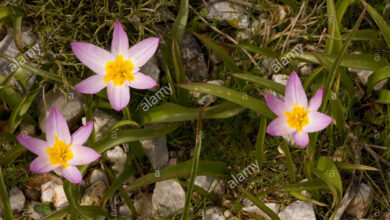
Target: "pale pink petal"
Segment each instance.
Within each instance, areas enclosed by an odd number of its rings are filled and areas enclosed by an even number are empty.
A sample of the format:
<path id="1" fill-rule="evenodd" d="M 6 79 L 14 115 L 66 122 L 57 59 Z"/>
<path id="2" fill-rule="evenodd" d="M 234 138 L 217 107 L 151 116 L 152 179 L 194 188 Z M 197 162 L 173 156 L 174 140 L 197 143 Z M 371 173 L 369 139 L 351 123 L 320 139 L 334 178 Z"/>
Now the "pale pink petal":
<path id="1" fill-rule="evenodd" d="M 314 96 L 310 99 L 308 107 L 308 110 L 313 111 L 317 111 L 319 107 L 320 107 L 322 102 L 323 94 L 324 89 L 322 88 L 321 88 L 317 90 Z"/>
<path id="2" fill-rule="evenodd" d="M 130 100 L 130 94 L 129 87 L 125 85 L 119 86 L 115 86 L 113 82 L 112 81 L 108 84 L 107 89 L 107 93 L 109 101 L 113 108 L 118 111 L 122 110 L 123 108 L 127 106 Z"/>
<path id="3" fill-rule="evenodd" d="M 307 108 L 307 97 L 304 90 L 301 82 L 296 72 L 293 72 L 288 79 L 285 91 L 285 105 L 288 110 L 290 110 L 296 105 L 306 108 Z"/>
<path id="4" fill-rule="evenodd" d="M 308 126 L 307 124 L 304 128 L 303 126 L 303 131 L 308 132 L 310 133 L 319 131 L 325 129 L 333 120 L 331 117 L 325 114 L 316 111 L 312 111 L 308 113 L 309 121 Z"/>
<path id="5" fill-rule="evenodd" d="M 72 145 L 71 148 L 71 150 L 73 154 L 73 159 L 69 160 L 68 163 L 68 164 L 73 165 L 83 165 L 91 163 L 95 161 L 101 157 L 101 155 L 91 148 L 82 146 Z"/>
<path id="6" fill-rule="evenodd" d="M 284 106 L 284 102 L 274 96 L 267 93 L 265 93 L 265 99 L 268 106 L 271 110 L 273 112 L 277 115 L 279 116 L 283 116 L 284 114 L 285 107 Z"/>
<path id="7" fill-rule="evenodd" d="M 294 139 L 294 140 L 298 146 L 303 147 L 301 148 L 305 148 L 308 145 L 309 141 L 309 137 L 308 133 L 301 131 L 303 132 L 297 132 L 293 135 Z"/>
<path id="8" fill-rule="evenodd" d="M 133 81 L 129 82 L 128 83 L 129 86 L 136 89 L 149 89 L 154 87 L 157 86 L 157 82 L 151 77 L 144 74 L 140 72 L 138 72 L 134 74 L 135 78 Z"/>
<path id="9" fill-rule="evenodd" d="M 113 57 L 111 53 L 101 48 L 89 43 L 77 42 L 72 42 L 71 44 L 72 50 L 76 57 L 85 65 L 94 72 L 100 75 L 105 75 L 106 73 L 105 67 L 107 62 L 113 60 Z"/>
<path id="10" fill-rule="evenodd" d="M 129 43 L 127 35 L 123 28 L 122 24 L 118 21 L 116 21 L 114 25 L 113 38 L 111 45 L 111 53 L 115 56 L 119 55 L 120 54 L 124 55 L 126 57 L 128 56 L 129 48 Z"/>
<path id="11" fill-rule="evenodd" d="M 35 159 L 34 159 L 30 165 L 30 171 L 34 172 L 32 173 L 40 174 L 49 172 L 55 169 L 61 165 L 53 165 L 49 160 L 49 156 L 46 154 L 44 154 L 39 156 Z"/>
<path id="12" fill-rule="evenodd" d="M 82 182 L 82 176 L 78 168 L 74 166 L 69 166 L 66 168 L 61 168 L 63 176 L 70 182 L 76 184 L 78 184 Z"/>
<path id="13" fill-rule="evenodd" d="M 154 38 L 149 38 L 142 41 L 133 46 L 129 49 L 129 53 L 130 59 L 134 62 L 136 66 L 140 67 L 142 66 L 153 56 L 157 49 L 159 42 L 159 38 L 153 37 Z"/>
<path id="14" fill-rule="evenodd" d="M 71 144 L 71 138 L 68 126 L 66 121 L 62 114 L 58 111 L 56 107 L 53 107 L 50 112 L 46 122 L 46 138 L 49 146 L 53 146 L 55 142 L 55 137 L 56 135 L 59 140 L 61 140 L 67 144 Z"/>
<path id="15" fill-rule="evenodd" d="M 41 155 L 41 154 L 45 153 L 46 149 L 49 147 L 46 141 L 26 135 L 19 135 L 16 137 L 22 146 L 23 146 L 33 153 L 37 155 Z"/>
<path id="16" fill-rule="evenodd" d="M 107 84 L 108 83 L 104 82 L 104 76 L 100 75 L 94 75 L 90 77 L 89 77 L 76 85 L 74 87 L 77 92 L 87 94 L 93 94 L 97 93 L 107 86 Z"/>
<path id="17" fill-rule="evenodd" d="M 81 145 L 85 143 L 90 135 L 92 131 L 93 127 L 93 120 L 89 121 L 88 121 L 86 125 L 81 127 L 76 131 L 72 134 L 71 138 L 72 140 L 72 144 L 79 145 Z"/>
<path id="18" fill-rule="evenodd" d="M 275 119 L 268 125 L 267 129 L 267 133 L 273 136 L 282 136 L 291 134 L 297 129 L 294 129 L 288 126 L 287 122 L 285 117 L 279 117 Z"/>

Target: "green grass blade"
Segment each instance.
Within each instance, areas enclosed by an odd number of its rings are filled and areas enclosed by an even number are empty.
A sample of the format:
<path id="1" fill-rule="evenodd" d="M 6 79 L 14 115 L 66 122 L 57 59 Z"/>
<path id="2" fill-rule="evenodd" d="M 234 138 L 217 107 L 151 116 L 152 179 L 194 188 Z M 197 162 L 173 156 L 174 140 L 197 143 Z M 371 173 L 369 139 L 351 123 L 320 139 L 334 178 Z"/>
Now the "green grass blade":
<path id="1" fill-rule="evenodd" d="M 257 76 L 250 74 L 232 74 L 232 76 L 248 81 L 255 83 L 255 84 L 261 88 L 264 88 L 272 90 L 282 95 L 284 95 L 285 91 L 285 86 L 281 84 L 268 79 L 262 78 L 264 77 Z"/>
<path id="2" fill-rule="evenodd" d="M 375 71 L 385 66 L 389 65 L 388 61 L 385 58 L 377 59 L 377 55 L 367 54 L 354 54 L 350 55 L 344 55 L 341 59 L 339 66 L 344 67 L 349 67 L 367 70 L 374 71 Z M 307 62 L 319 64 L 319 62 L 316 58 L 312 53 L 304 52 L 301 54 L 297 54 L 295 57 L 296 60 L 299 60 Z M 337 55 L 333 55 L 319 54 L 327 58 L 331 63 L 335 63 L 336 59 L 337 59 Z"/>
<path id="3" fill-rule="evenodd" d="M 354 0 L 338 0 L 335 7 L 336 9 L 336 13 L 337 21 L 340 27 L 341 27 L 341 23 L 345 13 L 348 7 L 358 1 Z"/>
<path id="4" fill-rule="evenodd" d="M 172 28 L 169 33 L 170 36 L 175 38 L 179 44 L 181 43 L 185 30 L 187 23 L 189 11 L 189 0 L 181 0 L 180 3 L 179 13 L 178 14 L 172 27 Z"/>
<path id="5" fill-rule="evenodd" d="M 263 203 L 257 199 L 257 198 L 250 194 L 250 193 L 240 186 L 240 190 L 244 195 L 246 197 L 251 201 L 261 210 L 266 214 L 273 220 L 280 220 L 280 219 L 276 213 L 275 213 Z"/>
<path id="6" fill-rule="evenodd" d="M 341 100 L 337 98 L 338 99 L 330 99 L 329 104 L 329 109 L 331 114 L 335 120 L 336 121 L 336 125 L 341 132 L 343 136 L 345 136 L 347 131 L 346 130 L 346 121 L 344 113 L 344 109 L 342 105 Z"/>
<path id="7" fill-rule="evenodd" d="M 91 205 L 87 205 L 83 206 L 80 206 L 80 208 L 87 216 L 92 217 L 104 216 L 108 218 L 110 217 L 109 213 L 101 208 L 102 207 Z"/>
<path id="8" fill-rule="evenodd" d="M 390 78 L 390 65 L 388 65 L 384 67 L 377 70 L 368 77 L 367 84 L 367 90 L 368 92 L 372 92 L 375 85 L 379 83 L 380 82 L 385 79 Z"/>
<path id="9" fill-rule="evenodd" d="M 70 210 L 73 216 L 78 214 L 87 220 L 92 220 L 92 218 L 91 218 L 87 215 L 79 208 L 79 204 L 77 204 L 77 201 L 76 201 L 79 196 L 79 192 L 76 192 L 76 190 L 74 190 L 74 185 L 68 181 L 66 179 L 63 184 L 64 191 L 71 208 Z M 75 217 L 76 219 L 78 218 L 76 217 Z"/>
<path id="10" fill-rule="evenodd" d="M 287 168 L 288 170 L 290 181 L 291 182 L 293 183 L 296 182 L 295 172 L 295 168 L 289 148 L 286 142 L 283 142 L 282 145 L 282 149 L 285 155 Z"/>
<path id="11" fill-rule="evenodd" d="M 339 162 L 335 162 L 336 167 L 341 169 L 348 170 L 357 170 L 374 171 L 380 171 L 380 170 L 374 167 L 364 165 L 354 164 Z"/>
<path id="12" fill-rule="evenodd" d="M 7 190 L 5 185 L 1 167 L 0 165 L 0 197 L 1 201 L 0 208 L 2 208 L 3 212 L 3 215 L 4 219 L 11 220 L 15 219 L 14 218 L 11 207 L 10 202 L 8 195 Z"/>
<path id="13" fill-rule="evenodd" d="M 187 77 L 184 70 L 180 53 L 178 42 L 174 38 L 172 46 L 173 61 L 175 74 L 175 78 L 177 83 L 184 83 L 188 82 Z M 177 88 L 177 102 L 185 107 L 188 103 L 189 99 L 189 95 L 188 91 L 179 88 L 178 90 Z"/>
<path id="14" fill-rule="evenodd" d="M 197 124 L 196 135 L 196 140 L 194 152 L 193 162 L 192 164 L 190 178 L 188 184 L 186 196 L 185 200 L 185 204 L 182 217 L 183 220 L 187 220 L 189 217 L 190 208 L 191 204 L 191 200 L 193 189 L 195 179 L 197 175 L 201 150 L 202 144 L 202 112 L 205 108 L 201 108 L 199 111 Z"/>
<path id="15" fill-rule="evenodd" d="M 316 205 L 323 206 L 325 207 L 329 205 L 326 204 L 318 201 L 305 196 L 300 193 L 293 191 L 294 192 L 290 192 L 290 196 L 291 195 L 302 201 L 305 201 L 310 202 Z"/>
<path id="16" fill-rule="evenodd" d="M 284 186 L 279 189 L 281 191 L 286 191 L 290 192 L 295 191 L 310 191 L 323 189 L 327 188 L 327 185 L 320 179 L 314 179 L 312 180 L 311 180 L 303 182 L 291 184 Z"/>
<path id="17" fill-rule="evenodd" d="M 381 104 L 390 104 L 390 90 L 383 89 L 379 91 L 379 98 L 374 102 Z"/>
<path id="18" fill-rule="evenodd" d="M 221 86 L 205 83 L 190 83 L 186 84 L 180 84 L 176 86 L 187 89 L 193 91 L 198 92 L 215 95 L 216 96 L 227 100 L 232 102 L 243 106 L 260 113 L 269 118 L 273 119 L 275 116 L 270 110 L 266 104 L 262 101 L 252 97 L 246 94 Z"/>
<path id="19" fill-rule="evenodd" d="M 375 22 L 378 26 L 389 48 L 390 48 L 390 27 L 380 14 L 370 5 L 363 1 L 363 4 L 366 6 L 369 13 L 374 20 Z"/>
<path id="20" fill-rule="evenodd" d="M 256 151 L 256 159 L 258 163 L 259 168 L 258 169 L 260 170 L 262 166 L 264 158 L 265 144 L 265 138 L 267 123 L 267 118 L 263 117 L 260 117 L 260 123 L 255 147 Z"/>
<path id="21" fill-rule="evenodd" d="M 325 53 L 328 54 L 337 54 L 340 50 L 342 46 L 340 28 L 337 17 L 336 9 L 335 7 L 334 0 L 327 0 L 327 4 L 328 24 L 328 28 L 330 37 L 328 38 L 325 49 Z"/>
<path id="22" fill-rule="evenodd" d="M 238 73 L 240 72 L 240 70 L 236 63 L 235 63 L 233 59 L 227 52 L 214 42 L 208 38 L 204 36 L 194 32 L 191 32 L 208 47 L 215 52 L 215 53 L 225 64 L 229 69 L 231 72 Z"/>
<path id="23" fill-rule="evenodd" d="M 145 112 L 141 112 L 135 116 L 139 122 L 141 126 L 151 123 L 172 122 L 179 122 L 192 120 L 196 119 L 199 109 L 188 108 L 172 103 L 166 103 L 151 109 Z M 206 119 L 227 118 L 232 117 L 240 113 L 246 109 L 239 105 L 227 101 L 218 105 L 211 107 L 206 108 L 203 113 L 203 118 Z"/>
<path id="24" fill-rule="evenodd" d="M 193 163 L 191 159 L 187 161 L 183 162 L 171 167 L 168 167 L 162 170 L 151 173 L 139 178 L 130 184 L 126 189 L 131 191 L 140 187 L 148 185 L 157 182 L 170 179 L 177 178 L 182 178 L 190 176 Z M 201 176 L 203 175 L 207 176 L 222 177 L 226 176 L 228 173 L 228 171 L 224 164 L 220 162 L 208 161 L 199 161 L 198 171 L 197 175 Z"/>
<path id="25" fill-rule="evenodd" d="M 267 57 L 274 58 L 278 58 L 278 54 L 267 48 L 261 48 L 251 44 L 239 44 L 238 47 L 242 48 L 254 53 L 266 56 Z"/>
<path id="26" fill-rule="evenodd" d="M 56 220 L 61 219 L 65 216 L 66 216 L 68 212 L 70 212 L 71 209 L 70 206 L 68 206 L 52 213 L 49 215 L 42 218 L 41 220 Z"/>

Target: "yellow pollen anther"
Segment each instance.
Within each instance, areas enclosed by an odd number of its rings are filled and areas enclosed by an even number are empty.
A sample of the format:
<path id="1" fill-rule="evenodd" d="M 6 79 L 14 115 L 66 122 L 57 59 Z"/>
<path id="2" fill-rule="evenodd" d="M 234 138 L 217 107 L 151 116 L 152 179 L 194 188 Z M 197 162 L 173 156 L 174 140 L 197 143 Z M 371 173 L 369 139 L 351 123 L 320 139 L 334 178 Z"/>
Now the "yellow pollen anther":
<path id="1" fill-rule="evenodd" d="M 108 61 L 105 67 L 106 71 L 106 75 L 103 80 L 107 83 L 112 80 L 113 82 L 116 86 L 120 86 L 124 84 L 127 79 L 130 82 L 134 80 L 135 78 L 134 74 L 132 72 L 134 68 L 134 64 L 129 60 L 123 60 L 123 54 L 118 54 L 115 61 Z"/>
<path id="2" fill-rule="evenodd" d="M 307 115 L 309 112 L 309 110 L 305 110 L 304 107 L 301 107 L 297 106 L 293 108 L 291 112 L 286 111 L 284 112 L 287 118 L 287 124 L 292 128 L 296 128 L 298 132 L 301 132 L 303 127 L 305 127 L 309 122 L 309 118 Z"/>
<path id="3" fill-rule="evenodd" d="M 60 140 L 59 141 L 56 135 L 55 136 L 55 142 L 52 148 L 47 148 L 47 150 L 46 151 L 49 156 L 49 161 L 54 165 L 58 165 L 58 164 L 62 165 L 62 167 L 66 168 L 70 165 L 66 163 L 73 158 L 73 153 L 70 149 L 71 144 L 67 145 L 66 144 L 66 143 Z"/>

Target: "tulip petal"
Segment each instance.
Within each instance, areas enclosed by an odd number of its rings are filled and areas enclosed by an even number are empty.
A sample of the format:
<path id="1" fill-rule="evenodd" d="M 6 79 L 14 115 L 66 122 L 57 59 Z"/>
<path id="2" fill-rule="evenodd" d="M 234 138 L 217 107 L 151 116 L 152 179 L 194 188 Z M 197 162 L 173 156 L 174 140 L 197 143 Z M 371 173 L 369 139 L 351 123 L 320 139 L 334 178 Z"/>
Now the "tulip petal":
<path id="1" fill-rule="evenodd" d="M 89 77 L 76 85 L 75 86 L 75 90 L 80 93 L 89 94 L 93 94 L 97 93 L 107 86 L 107 84 L 108 83 L 104 82 L 104 76 L 100 75 L 94 75 L 90 77 Z"/>
<path id="2" fill-rule="evenodd" d="M 136 44 L 129 49 L 129 53 L 130 59 L 134 62 L 136 66 L 140 67 L 142 66 L 153 56 L 157 49 L 159 42 L 159 38 L 153 37 L 154 38 L 149 38 L 142 41 Z"/>
<path id="3" fill-rule="evenodd" d="M 128 37 L 126 33 L 123 28 L 122 24 L 118 21 L 116 21 L 114 25 L 113 38 L 111 45 L 111 53 L 115 56 L 116 56 L 120 54 L 124 55 L 124 57 L 128 57 L 129 48 L 129 44 Z"/>
<path id="4" fill-rule="evenodd" d="M 287 122 L 285 117 L 279 117 L 275 119 L 268 125 L 267 129 L 267 133 L 273 136 L 282 136 L 291 134 L 296 130 L 288 126 Z"/>
<path id="5" fill-rule="evenodd" d="M 78 184 L 82 182 L 82 176 L 78 168 L 74 166 L 68 166 L 67 168 L 63 168 L 62 166 L 62 173 L 65 178 L 70 182 L 76 184 Z"/>
<path id="6" fill-rule="evenodd" d="M 296 132 L 293 137 L 294 137 L 294 141 L 295 141 L 297 145 L 303 148 L 304 148 L 308 145 L 309 141 L 309 137 L 308 133 L 301 131 L 303 132 Z"/>
<path id="7" fill-rule="evenodd" d="M 271 110 L 273 112 L 277 115 L 279 116 L 283 116 L 284 114 L 284 102 L 274 96 L 267 93 L 265 93 L 265 99 L 268 106 Z"/>
<path id="8" fill-rule="evenodd" d="M 151 77 L 144 74 L 140 72 L 138 72 L 134 74 L 135 78 L 134 80 L 128 83 L 129 86 L 136 89 L 149 89 L 154 87 L 157 86 L 157 82 Z"/>
<path id="9" fill-rule="evenodd" d="M 88 147 L 73 145 L 71 147 L 71 150 L 73 154 L 73 159 L 69 160 L 68 163 L 68 164 L 73 165 L 83 165 L 91 163 L 95 161 L 101 157 L 102 156 L 93 149 Z"/>
<path id="10" fill-rule="evenodd" d="M 113 57 L 111 53 L 101 48 L 89 43 L 77 42 L 72 42 L 71 44 L 72 50 L 76 57 L 84 64 L 90 69 L 94 72 L 100 75 L 106 75 L 106 72 L 105 67 L 107 62 L 113 60 Z"/>
<path id="11" fill-rule="evenodd" d="M 49 172 L 55 169 L 61 165 L 53 165 L 49 160 L 49 156 L 48 154 L 44 154 L 39 156 L 35 159 L 34 159 L 30 165 L 30 171 L 37 174 L 40 174 Z"/>
<path id="12" fill-rule="evenodd" d="M 55 142 L 55 137 L 56 135 L 59 140 L 61 140 L 67 144 L 71 144 L 71 138 L 68 126 L 66 121 L 62 114 L 58 111 L 56 107 L 53 107 L 50 112 L 46 122 L 46 129 L 45 127 L 46 133 L 46 138 L 49 146 L 53 146 Z"/>
<path id="13" fill-rule="evenodd" d="M 118 111 L 122 110 L 123 108 L 127 106 L 130 100 L 130 94 L 129 87 L 125 85 L 119 86 L 115 86 L 112 81 L 108 84 L 107 89 L 107 93 L 109 101 L 113 108 Z"/>
<path id="14" fill-rule="evenodd" d="M 293 72 L 288 79 L 285 91 L 285 104 L 287 109 L 290 110 L 296 105 L 306 108 L 307 108 L 307 97 L 304 90 L 301 82 L 296 72 Z"/>
<path id="15" fill-rule="evenodd" d="M 308 107 L 308 110 L 313 111 L 317 111 L 319 107 L 320 107 L 322 102 L 323 94 L 324 89 L 322 88 L 321 88 L 317 90 L 314 96 L 310 99 Z"/>
<path id="16" fill-rule="evenodd" d="M 40 139 L 36 138 L 26 135 L 19 135 L 16 137 L 22 146 L 23 146 L 33 153 L 37 155 L 39 155 L 44 154 L 46 150 L 49 146 L 46 142 Z"/>
<path id="17" fill-rule="evenodd" d="M 306 125 L 303 129 L 304 132 L 308 132 L 310 133 L 319 131 L 325 129 L 333 120 L 331 117 L 325 114 L 316 111 L 312 111 L 308 113 L 309 121 L 308 125 Z"/>
<path id="18" fill-rule="evenodd" d="M 88 121 L 86 125 L 81 127 L 76 131 L 72 134 L 71 138 L 72 140 L 72 144 L 79 145 L 81 145 L 85 143 L 90 135 L 92 131 L 93 127 L 93 120 L 89 121 Z"/>

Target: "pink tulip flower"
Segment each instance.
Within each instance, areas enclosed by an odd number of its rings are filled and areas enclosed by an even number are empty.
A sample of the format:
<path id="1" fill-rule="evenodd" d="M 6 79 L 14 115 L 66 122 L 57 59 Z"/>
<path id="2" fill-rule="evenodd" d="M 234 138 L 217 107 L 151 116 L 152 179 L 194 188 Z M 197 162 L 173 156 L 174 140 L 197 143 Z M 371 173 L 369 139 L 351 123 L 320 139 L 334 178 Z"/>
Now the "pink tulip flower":
<path id="1" fill-rule="evenodd" d="M 317 111 L 320 106 L 321 106 L 323 94 L 323 88 L 318 89 L 314 96 L 310 99 L 309 104 L 301 82 L 296 72 L 293 72 L 288 79 L 285 91 L 285 98 L 284 102 L 277 98 L 269 94 L 265 94 L 265 99 L 268 106 L 278 117 L 269 124 L 267 128 L 267 133 L 273 136 L 278 136 L 293 135 L 294 140 L 298 146 L 305 148 L 309 142 L 309 137 L 308 133 L 315 132 L 325 129 L 333 120 L 330 116 Z"/>
<path id="2" fill-rule="evenodd" d="M 149 89 L 154 87 L 158 84 L 155 80 L 139 71 L 142 66 L 153 56 L 157 49 L 159 42 L 159 38 L 149 38 L 144 40 L 129 48 L 129 43 L 128 38 L 120 22 L 116 20 L 114 27 L 113 38 L 111 45 L 111 52 L 89 43 L 75 42 L 71 43 L 72 50 L 78 59 L 96 74 L 86 79 L 75 86 L 75 90 L 80 93 L 89 94 L 93 94 L 98 92 L 107 87 L 107 93 L 109 101 L 115 110 L 119 111 L 128 105 L 130 98 L 129 86 L 136 89 Z"/>
<path id="3" fill-rule="evenodd" d="M 62 175 L 68 180 L 73 183 L 82 183 L 82 176 L 76 165 L 85 165 L 97 160 L 101 155 L 94 150 L 83 145 L 91 134 L 93 127 L 93 121 L 89 121 L 86 125 L 81 127 L 72 135 L 70 135 L 69 129 L 66 121 L 62 114 L 53 106 L 46 123 L 46 141 L 26 135 L 21 135 L 17 136 L 19 143 L 38 156 L 30 165 L 30 170 L 37 174 L 47 173 L 61 166 Z"/>

